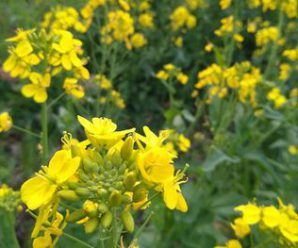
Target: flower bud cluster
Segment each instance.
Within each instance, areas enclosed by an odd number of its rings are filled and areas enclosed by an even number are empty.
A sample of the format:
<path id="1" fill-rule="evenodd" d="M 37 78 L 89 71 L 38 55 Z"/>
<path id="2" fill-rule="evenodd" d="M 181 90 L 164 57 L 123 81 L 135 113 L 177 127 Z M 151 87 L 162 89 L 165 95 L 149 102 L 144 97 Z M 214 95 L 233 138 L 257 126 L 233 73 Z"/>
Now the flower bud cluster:
<path id="1" fill-rule="evenodd" d="M 99 229 L 108 232 L 116 222 L 128 232 L 134 232 L 134 220 L 131 211 L 147 208 L 150 204 L 150 195 L 154 192 L 161 194 L 167 207 L 171 209 L 177 209 L 183 212 L 187 211 L 187 206 L 179 185 L 185 182 L 184 171 L 175 171 L 173 161 L 175 157 L 163 143 L 169 137 L 170 131 L 162 131 L 158 137 L 148 127 L 144 127 L 144 136 L 136 133 L 134 128 L 120 131 L 116 131 L 117 125 L 107 118 L 93 118 L 91 122 L 79 115 L 78 120 L 84 128 L 87 139 L 80 142 L 72 138 L 70 134 L 65 133 L 62 139 L 63 145 L 62 149 L 56 152 L 50 161 L 48 166 L 44 166 L 35 176 L 28 180 L 22 185 L 21 192 L 22 200 L 30 210 L 40 210 L 32 236 L 38 243 L 41 237 L 50 236 L 50 240 L 57 240 L 67 223 L 75 223 L 83 225 L 86 233 L 91 233 Z M 62 217 L 57 227 L 57 209 L 65 206 L 72 206 L 72 208 L 66 208 L 66 217 Z M 56 225 L 55 232 L 44 231 Z"/>
<path id="2" fill-rule="evenodd" d="M 22 209 L 20 203 L 21 203 L 20 194 L 18 191 L 14 191 L 13 189 L 9 187 L 5 184 L 4 183 L 1 187 L 0 185 L 0 210 L 5 210 L 3 211 L 11 212 L 15 210 L 19 210 Z"/>

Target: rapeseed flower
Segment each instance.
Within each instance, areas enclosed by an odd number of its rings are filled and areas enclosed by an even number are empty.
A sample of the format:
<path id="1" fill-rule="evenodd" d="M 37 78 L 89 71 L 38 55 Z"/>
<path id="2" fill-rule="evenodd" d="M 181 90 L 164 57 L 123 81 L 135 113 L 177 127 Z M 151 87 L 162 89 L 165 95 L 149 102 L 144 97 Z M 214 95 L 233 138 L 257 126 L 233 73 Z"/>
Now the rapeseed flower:
<path id="1" fill-rule="evenodd" d="M 9 113 L 7 112 L 2 112 L 0 115 L 0 133 L 2 132 L 6 132 L 11 129 L 13 125 L 13 121 Z"/>

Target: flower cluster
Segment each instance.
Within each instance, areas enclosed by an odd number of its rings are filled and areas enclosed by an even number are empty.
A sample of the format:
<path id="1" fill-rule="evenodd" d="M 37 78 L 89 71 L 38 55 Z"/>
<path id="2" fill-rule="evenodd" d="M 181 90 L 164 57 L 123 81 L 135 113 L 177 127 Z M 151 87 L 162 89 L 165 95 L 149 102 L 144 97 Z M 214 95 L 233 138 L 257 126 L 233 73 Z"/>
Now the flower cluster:
<path id="1" fill-rule="evenodd" d="M 165 65 L 164 65 L 162 70 L 161 70 L 156 73 L 156 78 L 157 78 L 164 81 L 171 81 L 174 79 L 175 79 L 181 83 L 183 85 L 187 84 L 188 80 L 188 76 L 181 71 L 181 69 L 172 64 L 167 64 Z"/>
<path id="2" fill-rule="evenodd" d="M 19 77 L 27 83 L 22 88 L 22 94 L 28 98 L 33 98 L 35 102 L 42 103 L 46 101 L 48 97 L 48 93 L 47 92 L 51 85 L 53 77 L 63 73 L 68 77 L 78 79 L 89 79 L 89 71 L 83 66 L 86 64 L 86 60 L 81 57 L 83 53 L 81 41 L 73 37 L 72 33 L 64 30 L 55 30 L 54 32 L 48 33 L 44 30 L 18 30 L 17 35 L 7 40 L 13 44 L 9 49 L 10 56 L 6 60 L 3 65 L 3 69 L 13 77 Z M 64 87 L 67 93 L 71 92 L 68 87 Z"/>
<path id="3" fill-rule="evenodd" d="M 5 211 L 10 212 L 17 210 L 22 209 L 21 205 L 19 204 L 21 203 L 20 194 L 18 191 L 14 191 L 13 189 L 9 187 L 5 184 L 4 184 L 0 186 L 0 209 Z"/>
<path id="4" fill-rule="evenodd" d="M 197 23 L 197 20 L 195 16 L 191 14 L 189 10 L 185 7 L 183 6 L 179 6 L 170 14 L 171 26 L 172 30 L 175 31 L 186 29 L 191 29 L 195 27 Z"/>
<path id="5" fill-rule="evenodd" d="M 32 235 L 36 244 L 43 242 L 53 245 L 62 234 L 67 223 L 75 223 L 83 225 L 87 234 L 99 229 L 108 232 L 112 224 L 123 225 L 126 230 L 130 232 L 134 231 L 134 222 L 131 211 L 146 208 L 150 205 L 150 195 L 152 191 L 162 194 L 166 206 L 171 209 L 177 209 L 183 212 L 187 211 L 187 206 L 179 185 L 185 182 L 184 171 L 175 171 L 173 161 L 175 157 L 163 144 L 169 135 L 169 131 L 162 131 L 158 137 L 148 127 L 144 127 L 144 135 L 136 133 L 134 128 L 120 131 L 116 131 L 117 125 L 107 118 L 93 118 L 91 122 L 79 115 L 78 120 L 84 128 L 87 139 L 80 142 L 72 138 L 70 134 L 65 134 L 62 139 L 64 144 L 61 150 L 57 151 L 51 159 L 48 166 L 43 165 L 40 171 L 22 185 L 21 190 L 21 198 L 30 210 L 39 210 L 38 215 Z M 65 218 L 59 211 L 66 201 L 68 205 L 73 203 L 73 208 L 65 210 Z"/>
<path id="6" fill-rule="evenodd" d="M 259 69 L 251 65 L 249 61 L 243 61 L 245 62 L 238 63 L 233 66 L 227 68 L 214 64 L 199 72 L 198 75 L 198 80 L 199 80 L 195 86 L 195 88 L 199 90 L 207 87 L 207 93 L 208 97 L 207 102 L 208 103 L 212 102 L 213 97 L 216 96 L 220 98 L 225 98 L 228 94 L 230 90 L 236 93 L 240 102 L 244 103 L 248 101 L 253 106 L 257 105 L 256 93 L 257 95 L 256 89 L 261 80 L 261 74 Z M 194 91 L 192 96 L 197 96 L 199 91 Z"/>
<path id="7" fill-rule="evenodd" d="M 278 200 L 279 204 L 278 208 L 272 205 L 268 206 L 259 206 L 255 203 L 249 203 L 245 205 L 241 205 L 236 207 L 234 211 L 241 212 L 242 216 L 235 219 L 231 226 L 234 232 L 236 237 L 242 240 L 250 234 L 251 234 L 253 226 L 258 226 L 259 231 L 271 233 L 269 234 L 275 239 L 271 238 L 273 242 L 277 241 L 284 247 L 296 247 L 298 243 L 298 215 L 294 208 L 292 204 L 286 205 L 279 199 Z M 226 247 L 242 247 L 238 240 L 231 241 L 238 245 L 236 246 L 227 245 Z M 222 246 L 217 246 L 218 248 Z"/>
<path id="8" fill-rule="evenodd" d="M 9 130 L 10 130 L 13 124 L 13 123 L 12 119 L 8 112 L 2 112 L 0 115 L 0 134 L 1 132 L 5 132 Z"/>

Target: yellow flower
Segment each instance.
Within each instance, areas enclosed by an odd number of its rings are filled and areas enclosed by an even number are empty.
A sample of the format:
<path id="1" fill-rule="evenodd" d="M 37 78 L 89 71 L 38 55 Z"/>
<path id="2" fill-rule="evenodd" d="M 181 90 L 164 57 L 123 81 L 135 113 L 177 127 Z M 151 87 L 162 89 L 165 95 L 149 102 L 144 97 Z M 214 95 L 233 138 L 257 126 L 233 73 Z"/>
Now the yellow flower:
<path id="1" fill-rule="evenodd" d="M 49 203 L 53 198 L 58 187 L 65 182 L 72 176 L 74 175 L 78 168 L 80 164 L 80 157 L 76 157 L 72 158 L 70 150 L 62 150 L 57 152 L 56 152 L 50 161 L 48 167 L 43 168 L 44 171 L 40 171 L 36 176 L 28 180 L 22 185 L 21 190 L 21 197 L 23 202 L 27 205 L 29 209 L 33 210 L 38 208 Z"/>
<path id="2" fill-rule="evenodd" d="M 74 78 L 65 78 L 63 85 L 63 87 L 65 90 L 67 94 L 74 96 L 74 97 L 79 99 L 84 97 L 85 93 L 83 86 L 79 85 L 78 83 L 78 79 Z"/>
<path id="3" fill-rule="evenodd" d="M 84 118 L 80 116 L 78 116 L 78 120 L 83 127 L 84 127 L 86 135 L 92 144 L 96 146 L 97 147 L 104 147 L 109 148 L 116 144 L 119 141 L 127 134 L 131 132 L 134 132 L 136 130 L 134 128 L 126 130 L 120 131 L 116 131 L 117 127 L 117 125 L 107 118 L 92 118 L 92 122 L 91 122 Z"/>
<path id="4" fill-rule="evenodd" d="M 175 46 L 180 48 L 183 47 L 183 37 L 179 36 L 180 37 L 177 37 L 174 41 Z"/>
<path id="5" fill-rule="evenodd" d="M 179 82 L 184 85 L 187 84 L 188 80 L 188 76 L 181 72 L 179 72 L 176 77 Z"/>
<path id="6" fill-rule="evenodd" d="M 242 239 L 243 238 L 249 234 L 251 230 L 250 229 L 249 225 L 241 218 L 236 218 L 238 219 L 235 219 L 233 224 L 231 225 L 233 230 L 234 230 L 235 234 L 237 237 Z"/>
<path id="7" fill-rule="evenodd" d="M 216 246 L 213 248 L 242 248 L 242 247 L 241 243 L 237 240 L 229 240 L 226 244 L 225 246 Z"/>
<path id="8" fill-rule="evenodd" d="M 281 215 L 278 209 L 273 206 L 267 206 L 269 207 L 264 207 L 262 210 L 262 220 L 265 226 L 269 228 L 273 228 L 279 225 L 281 220 Z"/>
<path id="9" fill-rule="evenodd" d="M 131 40 L 131 45 L 136 48 L 140 48 L 146 45 L 147 43 L 147 41 L 144 35 L 140 33 L 136 33 L 132 35 Z"/>
<path id="10" fill-rule="evenodd" d="M 220 6 L 222 10 L 224 10 L 230 7 L 230 6 L 232 2 L 232 0 L 220 0 Z"/>
<path id="11" fill-rule="evenodd" d="M 149 183 L 162 183 L 171 179 L 174 173 L 174 169 L 172 157 L 170 153 L 164 148 L 158 147 L 153 147 L 147 151 L 143 152 L 140 153 L 137 160 L 137 164 L 143 178 Z"/>
<path id="12" fill-rule="evenodd" d="M 187 138 L 182 134 L 180 134 L 178 138 L 179 140 L 179 149 L 183 152 L 187 152 L 189 149 L 191 145 L 191 143 L 189 139 Z"/>
<path id="13" fill-rule="evenodd" d="M 13 124 L 12 118 L 11 117 L 8 112 L 4 112 L 0 114 L 0 134 L 1 132 L 5 132 L 9 130 L 10 130 Z"/>
<path id="14" fill-rule="evenodd" d="M 213 44 L 209 42 L 209 43 L 206 44 L 204 48 L 205 51 L 207 52 L 211 52 L 213 49 L 214 45 Z"/>
<path id="15" fill-rule="evenodd" d="M 21 90 L 22 93 L 25 97 L 29 98 L 33 97 L 34 101 L 38 103 L 42 103 L 46 101 L 48 96 L 47 93 L 46 89 L 50 86 L 51 81 L 51 77 L 49 73 L 42 75 L 38 73 L 31 73 L 29 77 L 29 78 L 32 83 L 30 84 L 24 85 Z"/>
<path id="16" fill-rule="evenodd" d="M 257 206 L 255 204 L 249 203 L 246 205 L 241 205 L 236 207 L 235 210 L 236 211 L 242 212 L 242 217 L 245 222 L 250 225 L 251 225 L 255 224 L 259 222 L 261 218 L 261 209 Z"/>
<path id="17" fill-rule="evenodd" d="M 81 49 L 82 43 L 80 40 L 74 39 L 72 33 L 71 33 L 67 31 L 59 31 L 59 33 L 61 37 L 58 43 L 54 43 L 53 45 L 53 49 L 59 53 L 59 57 L 57 61 L 57 65 L 61 64 L 65 70 L 70 70 L 74 67 L 78 68 L 82 66 L 82 62 L 78 56 L 77 54 Z"/>
<path id="18" fill-rule="evenodd" d="M 148 12 L 149 13 L 144 13 L 140 15 L 138 19 L 141 26 L 145 28 L 153 28 L 154 26 L 153 17 L 154 17 L 152 13 Z"/>
<path id="19" fill-rule="evenodd" d="M 288 148 L 288 152 L 292 155 L 296 155 L 298 152 L 298 150 L 296 146 L 294 145 L 290 145 Z"/>
<path id="20" fill-rule="evenodd" d="M 186 7 L 182 6 L 180 6 L 176 8 L 170 16 L 172 30 L 176 31 L 184 27 L 186 27 L 189 29 L 191 29 L 196 26 L 196 21 L 197 23 L 196 17 L 191 14 Z"/>
<path id="21" fill-rule="evenodd" d="M 163 70 L 161 70 L 156 74 L 156 78 L 160 79 L 161 80 L 167 80 L 169 78 L 169 74 Z"/>

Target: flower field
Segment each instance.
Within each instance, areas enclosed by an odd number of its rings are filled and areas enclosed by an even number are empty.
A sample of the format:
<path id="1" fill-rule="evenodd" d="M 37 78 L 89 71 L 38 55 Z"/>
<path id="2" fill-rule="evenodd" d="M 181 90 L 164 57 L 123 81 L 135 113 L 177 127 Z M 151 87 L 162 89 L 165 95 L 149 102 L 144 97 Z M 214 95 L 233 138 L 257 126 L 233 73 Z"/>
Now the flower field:
<path id="1" fill-rule="evenodd" d="M 165 248 L 170 247 L 185 248 L 298 248 L 298 78 L 298 0 L 39 0 L 8 0 L 0 2 L 0 182 L 0 248 L 48 248 L 52 247 L 93 248 Z"/>

